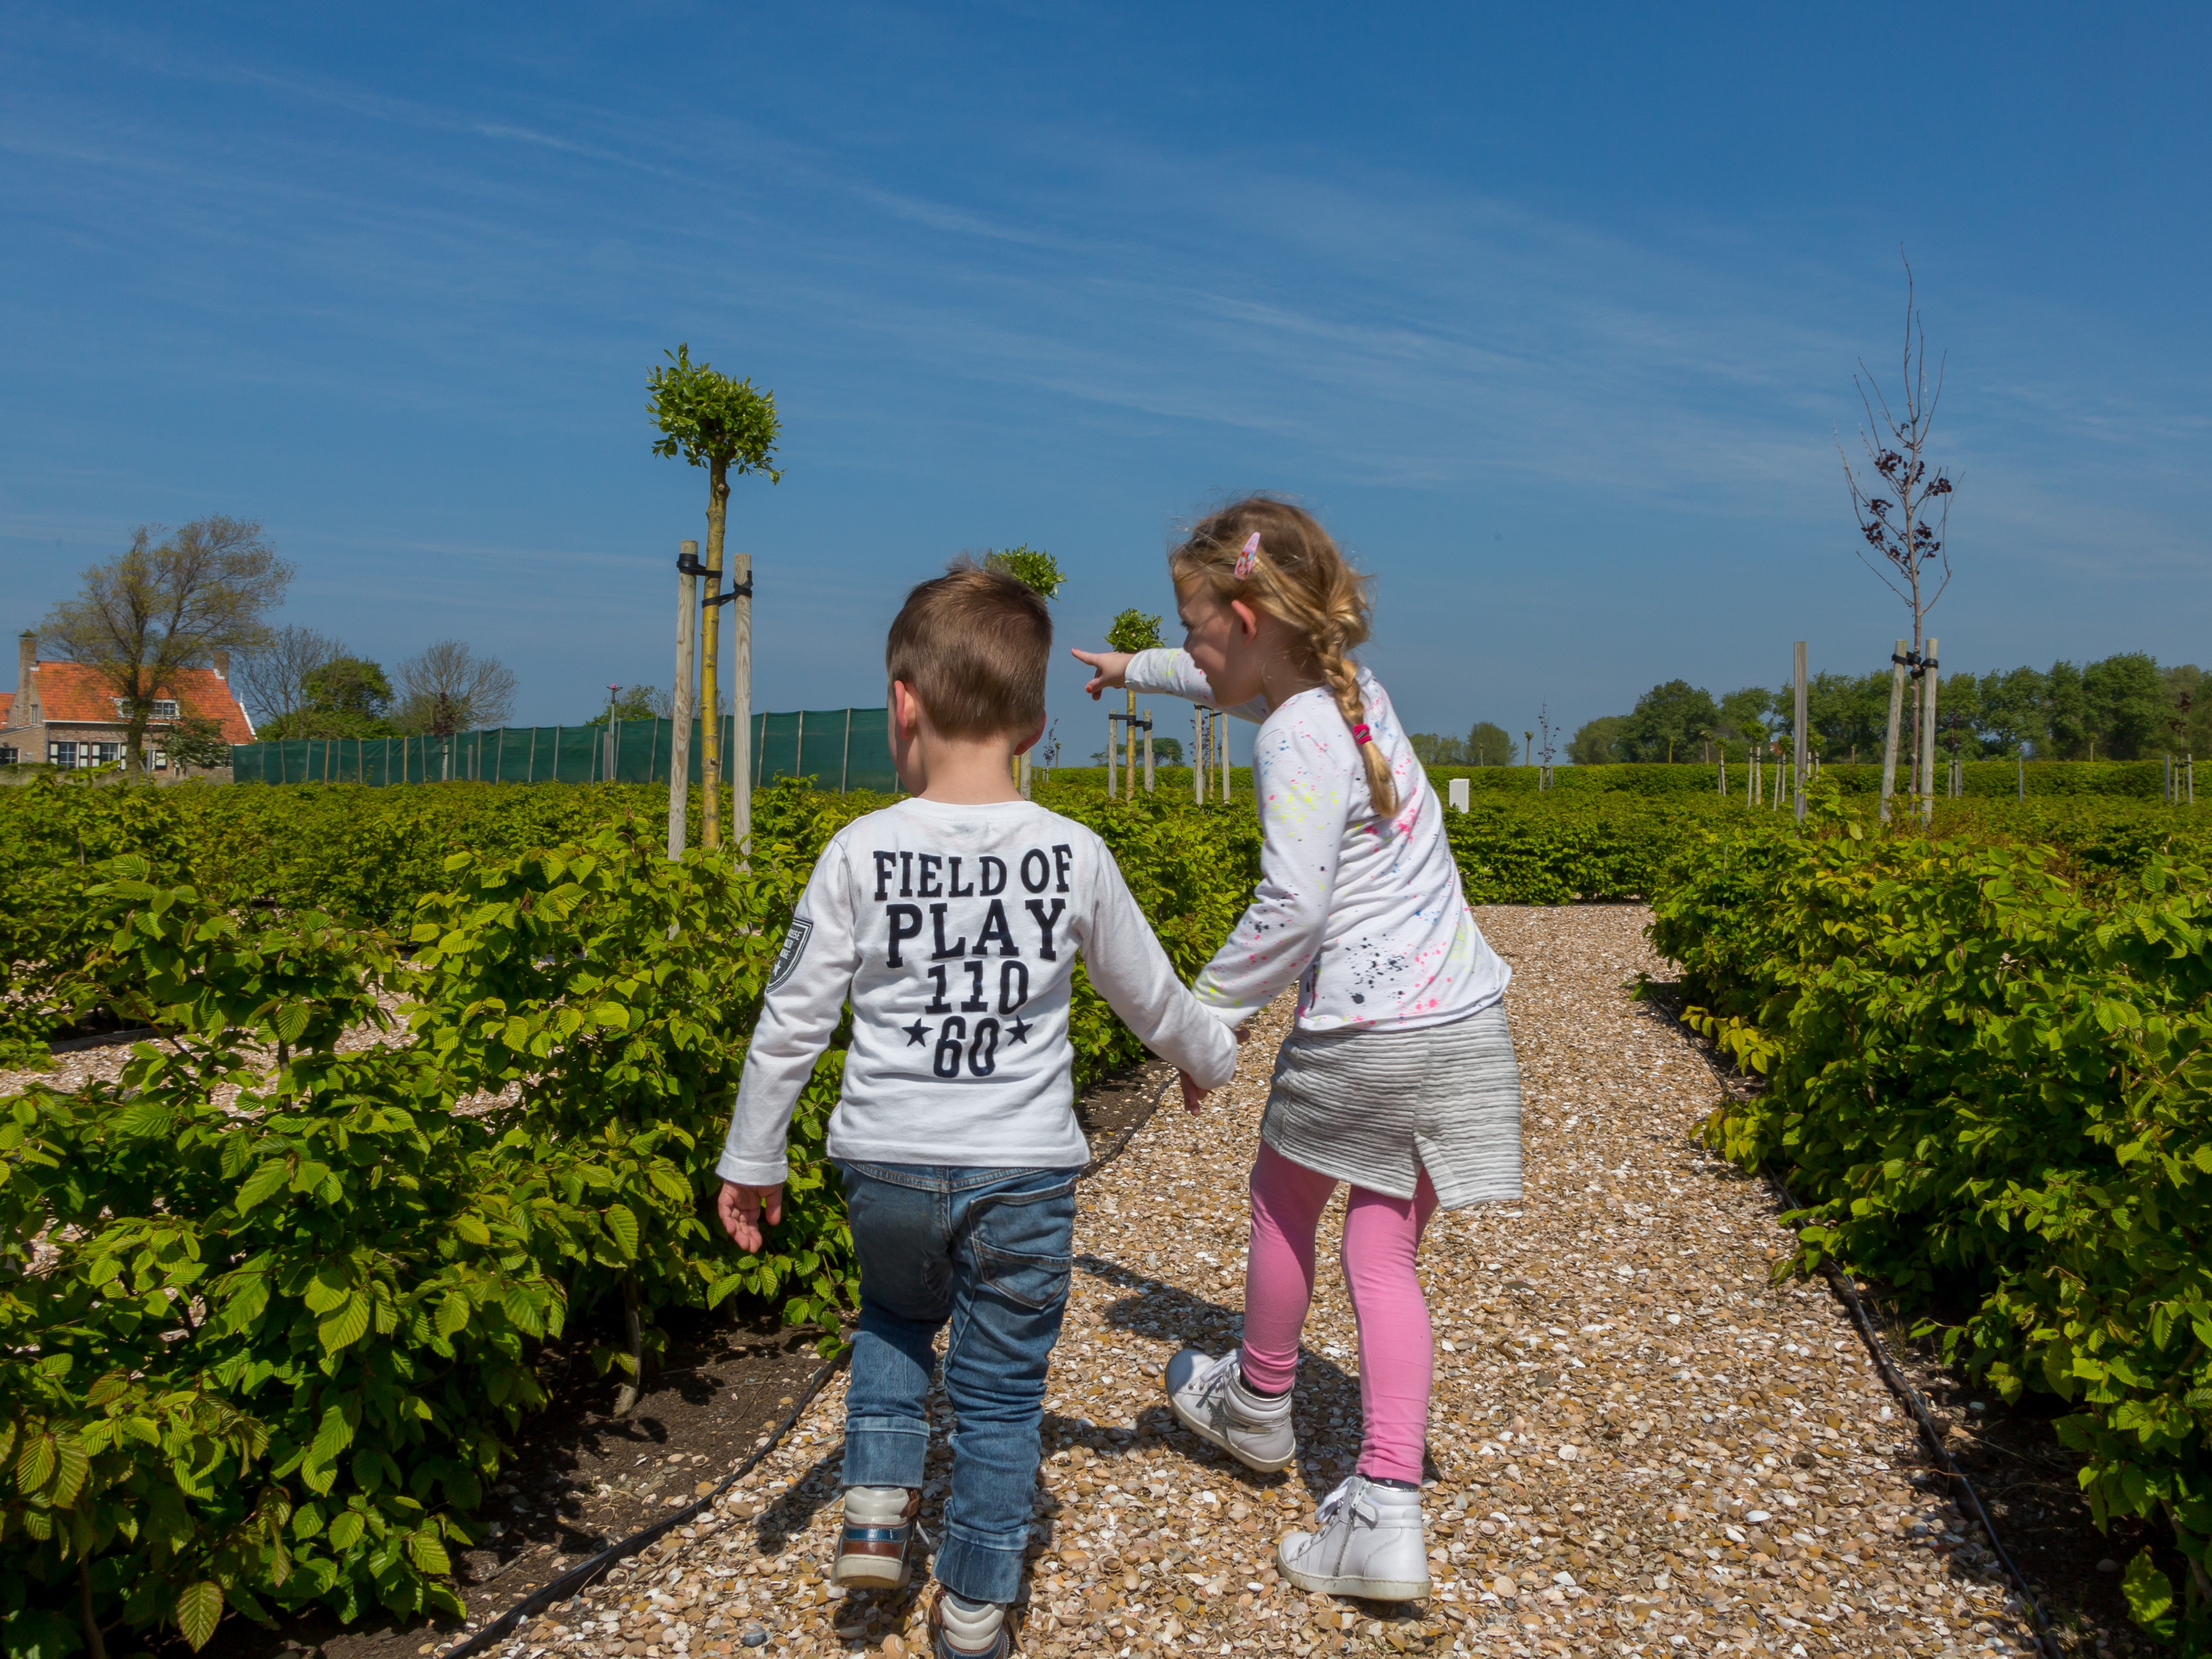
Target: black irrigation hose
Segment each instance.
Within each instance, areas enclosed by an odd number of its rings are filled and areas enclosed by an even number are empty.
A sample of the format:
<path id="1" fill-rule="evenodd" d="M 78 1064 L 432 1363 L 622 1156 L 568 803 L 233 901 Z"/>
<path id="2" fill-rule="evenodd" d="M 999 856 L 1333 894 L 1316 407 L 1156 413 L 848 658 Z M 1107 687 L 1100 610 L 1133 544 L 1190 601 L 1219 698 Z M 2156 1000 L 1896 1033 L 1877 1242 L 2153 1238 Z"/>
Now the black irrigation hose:
<path id="1" fill-rule="evenodd" d="M 749 1474 L 781 1443 L 826 1382 L 851 1357 L 851 1344 L 848 1343 L 815 1370 L 791 1408 L 744 1462 L 708 1492 L 646 1528 L 615 1543 L 521 1598 L 479 1631 L 452 1648 L 441 1650 L 441 1659 L 472 1659 L 504 1640 L 525 1620 L 581 1592 L 620 1561 L 639 1553 L 676 1528 L 702 1515 L 729 1489 Z M 1086 1179 L 1118 1158 L 1156 1113 L 1176 1079 L 1171 1073 L 1147 1109 L 1078 1173 L 1078 1181 Z"/>
<path id="2" fill-rule="evenodd" d="M 1887 1385 L 1911 1414 L 1938 1467 L 1980 1526 L 2001 1565 L 2014 1583 L 2033 1626 L 2039 1648 L 2051 1659 L 2064 1659 L 2053 1631 L 2028 1582 L 2003 1546 L 1993 1522 L 1968 1477 L 1957 1468 L 1922 1396 L 1900 1373 L 1850 1279 L 1824 1253 L 1820 1270 L 1847 1307 Z M 1779 1177 L 1768 1177 L 1790 1211 L 1802 1208 Z"/>
<path id="3" fill-rule="evenodd" d="M 522 1620 L 582 1591 L 614 1565 L 646 1549 L 672 1530 L 697 1517 L 777 1447 L 823 1386 L 851 1354 L 849 1343 L 815 1370 L 797 1400 L 760 1445 L 710 1492 L 644 1528 L 617 1542 L 523 1597 L 474 1635 L 443 1653 L 442 1659 L 469 1659 L 505 1639 Z"/>

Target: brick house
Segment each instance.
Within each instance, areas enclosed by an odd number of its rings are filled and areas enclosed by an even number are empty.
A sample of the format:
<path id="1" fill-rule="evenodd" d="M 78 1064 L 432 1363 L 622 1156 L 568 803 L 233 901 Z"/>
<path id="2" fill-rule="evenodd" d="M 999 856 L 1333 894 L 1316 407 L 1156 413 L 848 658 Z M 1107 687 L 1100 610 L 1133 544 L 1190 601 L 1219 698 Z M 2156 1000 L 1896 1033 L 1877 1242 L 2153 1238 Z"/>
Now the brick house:
<path id="1" fill-rule="evenodd" d="M 19 672 L 15 693 L 0 693 L 0 764 L 45 763 L 65 769 L 112 765 L 122 758 L 128 726 L 116 699 L 94 670 L 78 664 L 37 660 L 35 634 L 26 630 L 19 638 Z M 256 740 L 252 723 L 228 680 L 228 653 L 217 653 L 212 667 L 183 671 L 160 690 L 147 733 L 152 740 L 167 723 L 187 716 L 217 720 L 228 743 L 243 744 Z M 155 748 L 152 759 L 156 772 L 167 769 L 167 760 Z"/>

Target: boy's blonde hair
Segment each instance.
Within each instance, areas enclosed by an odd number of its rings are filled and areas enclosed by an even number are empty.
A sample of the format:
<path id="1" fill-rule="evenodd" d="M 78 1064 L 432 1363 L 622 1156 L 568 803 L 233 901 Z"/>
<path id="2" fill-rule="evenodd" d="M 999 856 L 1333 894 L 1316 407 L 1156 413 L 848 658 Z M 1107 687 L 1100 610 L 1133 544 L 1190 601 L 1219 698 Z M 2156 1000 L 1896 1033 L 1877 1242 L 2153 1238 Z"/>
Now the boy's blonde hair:
<path id="1" fill-rule="evenodd" d="M 912 589 L 889 632 L 886 652 L 888 678 L 909 686 L 940 735 L 964 738 L 1028 735 L 1044 718 L 1046 679 L 1052 644 L 1052 625 L 1045 601 L 1036 592 L 1009 574 L 985 568 L 964 557 L 956 560 L 946 574 Z"/>
<path id="2" fill-rule="evenodd" d="M 1309 665 L 1327 684 L 1348 728 L 1362 727 L 1365 714 L 1350 651 L 1369 638 L 1370 620 L 1370 579 L 1353 569 L 1325 530 L 1304 510 L 1273 496 L 1253 495 L 1221 509 L 1203 519 L 1170 554 L 1170 572 L 1176 584 L 1197 583 L 1222 605 L 1239 599 L 1285 623 L 1301 638 Z M 1373 742 L 1357 744 L 1374 811 L 1387 817 L 1397 810 L 1398 796 L 1388 763 Z"/>

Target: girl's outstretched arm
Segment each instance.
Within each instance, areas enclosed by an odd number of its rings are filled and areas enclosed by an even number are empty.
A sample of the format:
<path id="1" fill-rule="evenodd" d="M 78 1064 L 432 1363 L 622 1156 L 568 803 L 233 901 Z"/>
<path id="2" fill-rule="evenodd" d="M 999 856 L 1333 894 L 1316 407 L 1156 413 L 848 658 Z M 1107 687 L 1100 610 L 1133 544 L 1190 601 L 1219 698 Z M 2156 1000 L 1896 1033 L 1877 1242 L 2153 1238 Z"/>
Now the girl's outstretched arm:
<path id="1" fill-rule="evenodd" d="M 1073 650 L 1073 654 L 1093 668 L 1094 678 L 1085 688 L 1095 700 L 1106 690 L 1127 687 L 1139 693 L 1170 695 L 1222 709 L 1206 677 L 1183 650 L 1162 647 L 1135 653 Z M 1269 711 L 1264 696 L 1222 710 L 1229 714 L 1256 723 L 1265 720 Z"/>

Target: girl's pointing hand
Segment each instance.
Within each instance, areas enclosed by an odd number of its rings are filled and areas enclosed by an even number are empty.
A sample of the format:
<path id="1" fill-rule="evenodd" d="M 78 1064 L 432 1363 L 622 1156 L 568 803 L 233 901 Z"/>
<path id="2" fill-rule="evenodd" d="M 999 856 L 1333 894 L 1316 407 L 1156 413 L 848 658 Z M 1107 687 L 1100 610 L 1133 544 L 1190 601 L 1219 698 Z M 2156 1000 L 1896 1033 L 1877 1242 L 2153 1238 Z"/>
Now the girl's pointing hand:
<path id="1" fill-rule="evenodd" d="M 1072 654 L 1093 670 L 1093 677 L 1084 689 L 1096 701 L 1105 690 L 1121 688 L 1125 684 L 1126 672 L 1133 653 L 1109 651 L 1087 652 L 1079 648 L 1072 648 Z"/>

